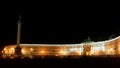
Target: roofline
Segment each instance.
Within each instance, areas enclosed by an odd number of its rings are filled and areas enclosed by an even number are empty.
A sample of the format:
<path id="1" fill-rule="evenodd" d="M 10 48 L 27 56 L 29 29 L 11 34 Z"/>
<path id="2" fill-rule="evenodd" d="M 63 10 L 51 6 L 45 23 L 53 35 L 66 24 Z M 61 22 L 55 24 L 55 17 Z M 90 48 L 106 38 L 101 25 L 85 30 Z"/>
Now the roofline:
<path id="1" fill-rule="evenodd" d="M 88 43 L 93 44 L 97 44 L 101 43 L 99 44 L 104 43 L 102 44 L 107 43 L 113 41 L 119 38 L 120 38 L 120 36 L 117 37 L 113 39 L 103 41 L 93 42 L 85 43 L 73 44 L 20 44 L 20 46 L 68 46 L 69 45 L 70 46 L 81 45 L 81 46 L 86 44 L 90 44 Z"/>

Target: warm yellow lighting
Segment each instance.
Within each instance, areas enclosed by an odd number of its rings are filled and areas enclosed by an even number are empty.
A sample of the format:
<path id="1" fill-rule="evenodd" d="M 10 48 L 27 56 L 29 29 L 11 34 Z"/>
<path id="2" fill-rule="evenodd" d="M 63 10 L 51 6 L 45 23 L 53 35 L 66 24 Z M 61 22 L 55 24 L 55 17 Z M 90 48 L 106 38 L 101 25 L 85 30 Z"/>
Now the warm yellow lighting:
<path id="1" fill-rule="evenodd" d="M 22 51 L 22 53 L 25 57 L 30 55 L 31 58 L 37 56 L 43 56 L 41 57 L 50 56 L 62 56 L 62 57 L 70 55 L 68 56 L 79 56 L 83 55 L 87 56 L 88 54 L 88 56 L 101 55 L 119 55 L 120 53 L 120 35 L 119 38 L 118 38 L 115 40 L 109 40 L 97 42 L 88 42 L 76 44 L 58 44 L 60 45 L 54 44 L 55 45 L 51 44 L 53 45 L 49 44 L 51 45 L 47 44 L 20 44 L 20 46 L 22 50 L 21 53 Z M 3 54 L 1 55 L 10 56 L 13 54 L 14 56 L 15 50 L 16 45 L 8 45 L 10 46 L 5 46 L 2 51 L 1 53 Z M 18 50 L 19 52 L 19 49 Z"/>
<path id="2" fill-rule="evenodd" d="M 6 51 L 6 48 L 2 49 L 5 51 Z"/>
<path id="3" fill-rule="evenodd" d="M 113 48 L 110 48 L 110 51 L 113 51 Z"/>
<path id="4" fill-rule="evenodd" d="M 5 54 L 8 54 L 8 52 L 9 51 L 5 50 Z"/>
<path id="5" fill-rule="evenodd" d="M 24 54 L 25 52 L 25 50 L 23 48 L 21 52 Z"/>
<path id="6" fill-rule="evenodd" d="M 81 55 L 81 52 L 80 51 L 76 51 L 77 54 L 80 55 Z"/>
<path id="7" fill-rule="evenodd" d="M 42 49 L 41 53 L 45 53 L 44 49 L 43 51 Z"/>
<path id="8" fill-rule="evenodd" d="M 86 52 L 86 55 L 91 55 L 91 53 L 90 52 Z"/>
<path id="9" fill-rule="evenodd" d="M 62 55 L 67 55 L 68 52 L 66 51 L 62 51 L 62 49 L 59 53 Z"/>
<path id="10" fill-rule="evenodd" d="M 33 48 L 30 48 L 30 51 L 33 51 Z"/>
<path id="11" fill-rule="evenodd" d="M 14 50 L 13 46 L 11 49 L 12 50 Z"/>
<path id="12" fill-rule="evenodd" d="M 14 48 L 10 48 L 10 51 L 9 49 L 10 54 L 14 54 L 15 49 Z"/>
<path id="13" fill-rule="evenodd" d="M 40 53 L 40 55 L 47 55 L 47 52 L 43 50 L 41 50 Z"/>

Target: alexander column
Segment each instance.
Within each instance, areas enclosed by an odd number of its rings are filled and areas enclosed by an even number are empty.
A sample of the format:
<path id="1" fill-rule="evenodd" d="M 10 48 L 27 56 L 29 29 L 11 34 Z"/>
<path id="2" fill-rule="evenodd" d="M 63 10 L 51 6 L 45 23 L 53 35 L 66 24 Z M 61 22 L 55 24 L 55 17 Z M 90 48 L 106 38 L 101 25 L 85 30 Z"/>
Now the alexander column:
<path id="1" fill-rule="evenodd" d="M 15 55 L 22 55 L 20 44 L 20 39 L 21 35 L 20 37 L 21 31 L 21 23 L 22 25 L 21 20 L 21 16 L 19 16 L 19 20 L 17 24 L 18 24 L 17 35 L 17 45 L 15 49 Z"/>

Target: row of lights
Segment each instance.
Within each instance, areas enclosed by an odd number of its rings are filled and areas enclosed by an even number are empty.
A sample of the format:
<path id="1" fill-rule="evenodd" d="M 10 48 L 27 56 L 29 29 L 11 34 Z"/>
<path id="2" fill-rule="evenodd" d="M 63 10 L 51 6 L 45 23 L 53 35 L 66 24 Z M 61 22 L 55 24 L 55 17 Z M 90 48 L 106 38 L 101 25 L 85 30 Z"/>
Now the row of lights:
<path id="1" fill-rule="evenodd" d="M 73 52 L 77 54 L 77 55 L 81 55 L 82 51 L 83 53 L 83 48 L 71 48 L 67 51 L 64 49 L 59 51 L 59 54 L 62 55 L 68 55 L 68 53 L 72 53 Z M 15 52 L 14 48 L 10 48 L 8 51 L 5 47 L 2 52 L 4 52 L 6 54 L 14 54 L 14 50 Z M 103 50 L 104 52 L 105 48 L 103 47 L 94 47 L 91 49 L 91 53 L 95 52 L 97 50 L 98 51 L 99 50 Z M 41 50 L 40 53 L 42 55 L 47 55 L 47 51 L 43 50 Z M 24 49 L 22 49 L 22 53 L 25 54 L 26 53 Z M 35 50 L 32 48 L 30 48 L 31 53 L 33 51 Z M 112 51 L 112 49 L 109 50 Z"/>
<path id="2" fill-rule="evenodd" d="M 4 48 L 2 52 L 3 54 L 14 54 L 15 50 L 14 48 L 11 48 L 7 50 L 7 48 Z M 71 52 L 71 51 L 67 51 L 63 49 L 64 50 L 60 50 L 59 53 L 61 55 L 68 55 L 69 52 Z M 42 51 L 41 49 L 40 54 L 45 55 L 47 55 L 47 51 L 43 50 Z M 78 54 L 79 56 L 80 52 L 81 51 L 76 50 L 75 48 L 73 52 L 79 53 Z M 22 53 L 25 54 L 26 54 L 26 52 L 23 48 L 22 50 Z M 31 53 L 33 51 L 35 50 L 32 48 L 30 48 Z M 5 53 L 3 53 L 3 52 L 4 52 Z"/>

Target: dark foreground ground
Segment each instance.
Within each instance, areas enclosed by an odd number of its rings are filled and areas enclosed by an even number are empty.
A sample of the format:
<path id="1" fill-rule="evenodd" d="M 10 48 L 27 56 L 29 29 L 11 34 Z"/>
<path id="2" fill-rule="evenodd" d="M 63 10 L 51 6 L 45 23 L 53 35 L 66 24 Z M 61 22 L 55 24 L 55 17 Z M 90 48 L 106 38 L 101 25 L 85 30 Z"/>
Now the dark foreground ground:
<path id="1" fill-rule="evenodd" d="M 68 68 L 71 67 L 69 68 L 73 67 L 71 68 L 94 68 L 92 67 L 97 68 L 120 68 L 120 57 L 88 57 L 72 58 L 58 58 L 52 57 L 50 58 L 37 58 L 31 59 L 27 58 L 21 59 L 18 58 L 14 59 L 2 59 L 1 57 L 0 62 L 0 68 L 47 68 L 45 67 L 50 68 L 66 68 L 64 67 Z"/>

